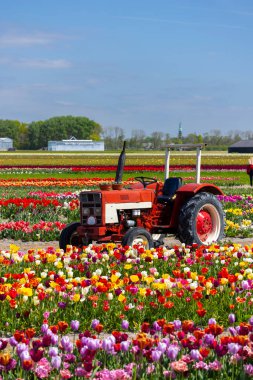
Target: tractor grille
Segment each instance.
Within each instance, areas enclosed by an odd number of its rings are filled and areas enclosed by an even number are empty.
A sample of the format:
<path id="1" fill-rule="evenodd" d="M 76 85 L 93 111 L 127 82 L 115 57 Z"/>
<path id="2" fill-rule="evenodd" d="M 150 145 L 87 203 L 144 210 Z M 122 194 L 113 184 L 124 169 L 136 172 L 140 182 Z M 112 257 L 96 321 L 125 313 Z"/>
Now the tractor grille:
<path id="1" fill-rule="evenodd" d="M 94 217 L 96 222 L 92 224 L 98 225 L 102 224 L 102 206 L 101 193 L 98 193 L 88 192 L 86 193 L 81 193 L 80 196 L 81 218 L 81 223 L 84 225 L 91 225 L 89 222 L 89 218 L 94 221 Z"/>

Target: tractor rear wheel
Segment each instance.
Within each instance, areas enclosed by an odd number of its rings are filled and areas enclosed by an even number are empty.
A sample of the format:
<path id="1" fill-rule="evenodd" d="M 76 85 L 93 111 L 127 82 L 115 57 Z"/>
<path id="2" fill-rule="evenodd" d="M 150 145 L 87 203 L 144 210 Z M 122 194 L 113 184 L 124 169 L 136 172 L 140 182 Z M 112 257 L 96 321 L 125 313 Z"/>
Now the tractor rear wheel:
<path id="1" fill-rule="evenodd" d="M 124 236 L 122 240 L 122 246 L 133 246 L 137 244 L 142 244 L 147 249 L 153 248 L 154 247 L 154 243 L 153 239 L 151 235 L 146 229 L 137 227 L 133 227 L 128 230 Z"/>
<path id="2" fill-rule="evenodd" d="M 78 222 L 73 222 L 69 224 L 61 231 L 59 242 L 59 247 L 65 251 L 66 251 L 66 246 L 68 245 L 72 245 L 77 247 L 81 246 L 81 242 L 79 237 L 77 233 L 77 226 L 78 228 L 81 224 Z"/>
<path id="3" fill-rule="evenodd" d="M 180 241 L 190 245 L 194 243 L 205 245 L 211 244 L 212 242 L 221 240 L 224 236 L 225 218 L 224 212 L 221 204 L 216 197 L 216 196 L 210 193 L 201 192 L 188 200 L 183 206 L 179 214 L 178 235 Z"/>

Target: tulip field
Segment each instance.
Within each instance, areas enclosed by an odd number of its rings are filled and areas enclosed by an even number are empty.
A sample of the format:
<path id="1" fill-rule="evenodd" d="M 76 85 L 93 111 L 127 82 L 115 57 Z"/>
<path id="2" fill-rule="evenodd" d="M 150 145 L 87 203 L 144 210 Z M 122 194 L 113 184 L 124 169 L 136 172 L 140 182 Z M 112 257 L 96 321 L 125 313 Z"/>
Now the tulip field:
<path id="1" fill-rule="evenodd" d="M 246 172 L 247 158 L 241 159 L 238 163 L 226 156 L 216 162 L 211 155 L 206 157 L 203 164 L 201 181 L 213 183 L 221 187 L 225 195 L 218 196 L 223 205 L 226 217 L 226 242 L 215 242 L 209 246 L 187 246 L 183 244 L 171 247 L 165 245 L 148 250 L 139 243 L 131 247 L 110 243 L 79 248 L 68 246 L 66 251 L 53 247 L 22 250 L 16 241 L 31 241 L 44 242 L 58 240 L 60 232 L 68 223 L 79 220 L 79 202 L 78 195 L 81 190 L 98 188 L 100 182 L 114 182 L 115 168 L 114 159 L 86 158 L 86 163 L 61 155 L 61 164 L 41 154 L 29 166 L 26 157 L 9 154 L 5 161 L 0 157 L 0 239 L 14 239 L 8 250 L 0 250 L 0 380 L 67 379 L 124 380 L 153 379 L 253 379 L 253 192 Z M 125 188 L 135 181 L 134 177 L 141 174 L 163 180 L 163 162 L 155 162 L 153 157 L 139 157 L 126 163 L 123 181 Z M 186 183 L 194 181 L 194 168 L 190 157 L 184 156 L 184 163 L 179 156 L 171 168 L 174 175 L 182 176 Z M 252 238 L 252 244 L 232 243 L 229 238 Z"/>

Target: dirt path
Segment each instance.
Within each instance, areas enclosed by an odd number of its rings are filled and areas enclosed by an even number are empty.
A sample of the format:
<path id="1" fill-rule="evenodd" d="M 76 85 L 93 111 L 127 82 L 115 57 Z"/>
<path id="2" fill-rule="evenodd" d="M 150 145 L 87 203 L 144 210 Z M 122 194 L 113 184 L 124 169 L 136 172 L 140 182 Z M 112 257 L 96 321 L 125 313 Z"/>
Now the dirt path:
<path id="1" fill-rule="evenodd" d="M 46 249 L 49 247 L 59 248 L 59 244 L 58 241 L 43 242 L 37 241 L 39 242 L 35 242 L 29 241 L 30 242 L 17 241 L 9 239 L 3 239 L 1 240 L 0 241 L 0 251 L 4 250 L 8 251 L 10 248 L 10 244 L 14 244 L 19 247 L 20 250 L 26 252 L 30 249 Z M 228 239 L 224 239 L 223 244 L 230 243 L 228 242 L 241 244 L 242 246 L 247 245 L 253 245 L 253 238 L 247 238 L 243 239 L 239 238 L 226 238 Z M 173 237 L 169 237 L 164 240 L 166 246 L 171 247 L 175 245 L 181 245 L 180 241 L 176 239 Z"/>

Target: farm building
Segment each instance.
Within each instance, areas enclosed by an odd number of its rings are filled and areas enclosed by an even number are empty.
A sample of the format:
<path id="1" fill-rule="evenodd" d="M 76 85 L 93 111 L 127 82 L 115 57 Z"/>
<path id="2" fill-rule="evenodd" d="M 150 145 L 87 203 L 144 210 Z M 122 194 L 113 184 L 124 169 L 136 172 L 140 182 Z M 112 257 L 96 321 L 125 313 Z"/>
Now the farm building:
<path id="1" fill-rule="evenodd" d="M 235 143 L 228 148 L 228 153 L 253 153 L 253 140 L 242 140 L 240 141 Z"/>
<path id="2" fill-rule="evenodd" d="M 104 151 L 104 141 L 83 140 L 78 140 L 74 137 L 72 137 L 68 140 L 56 141 L 49 141 L 48 144 L 48 151 Z"/>
<path id="3" fill-rule="evenodd" d="M 2 138 L 4 137 L 0 138 L 0 151 L 5 151 L 12 150 L 13 148 L 13 140 L 10 138 L 6 137 Z"/>

